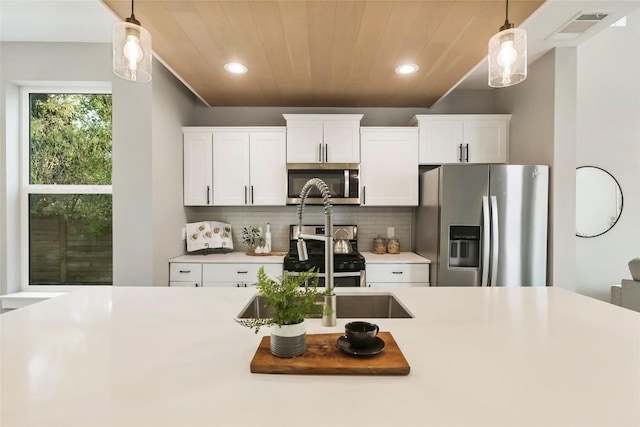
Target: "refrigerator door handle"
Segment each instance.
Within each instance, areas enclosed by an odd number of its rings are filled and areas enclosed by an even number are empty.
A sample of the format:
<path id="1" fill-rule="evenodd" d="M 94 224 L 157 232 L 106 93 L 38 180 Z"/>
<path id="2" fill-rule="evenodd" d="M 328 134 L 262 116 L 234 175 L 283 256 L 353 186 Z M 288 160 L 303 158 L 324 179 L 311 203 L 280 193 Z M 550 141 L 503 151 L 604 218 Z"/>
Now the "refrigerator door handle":
<path id="1" fill-rule="evenodd" d="M 487 196 L 482 196 L 482 202 L 483 230 L 482 259 L 482 271 L 481 286 L 486 287 L 488 284 L 489 265 L 490 247 L 490 219 L 489 202 Z"/>
<path id="2" fill-rule="evenodd" d="M 491 222 L 492 220 L 491 229 L 492 234 L 491 241 L 491 254 L 492 260 L 491 275 L 490 286 L 494 286 L 497 279 L 498 262 L 499 244 L 498 216 L 497 200 L 496 196 L 491 196 Z"/>

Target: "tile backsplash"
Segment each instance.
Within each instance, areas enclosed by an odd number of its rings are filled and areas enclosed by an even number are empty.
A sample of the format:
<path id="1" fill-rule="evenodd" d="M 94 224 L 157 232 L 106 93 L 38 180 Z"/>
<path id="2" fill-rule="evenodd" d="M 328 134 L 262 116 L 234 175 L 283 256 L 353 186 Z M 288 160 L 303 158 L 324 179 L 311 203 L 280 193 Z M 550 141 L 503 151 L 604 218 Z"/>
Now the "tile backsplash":
<path id="1" fill-rule="evenodd" d="M 273 251 L 288 251 L 289 243 L 289 226 L 298 223 L 297 206 L 269 207 L 251 207 L 185 207 L 188 222 L 207 221 L 223 221 L 231 224 L 235 251 L 243 251 L 247 249 L 243 243 L 241 234 L 242 228 L 249 225 L 265 227 L 266 222 L 271 223 L 272 243 Z M 412 208 L 408 207 L 380 207 L 334 206 L 332 217 L 334 225 L 349 225 L 354 224 L 358 226 L 358 248 L 360 252 L 371 251 L 373 238 L 379 234 L 386 238 L 387 232 L 387 227 L 395 227 L 395 237 L 399 240 L 402 251 L 411 250 L 412 244 L 411 240 L 412 234 L 411 228 Z M 312 206 L 306 205 L 303 217 L 303 224 L 324 224 L 324 212 L 322 206 Z"/>

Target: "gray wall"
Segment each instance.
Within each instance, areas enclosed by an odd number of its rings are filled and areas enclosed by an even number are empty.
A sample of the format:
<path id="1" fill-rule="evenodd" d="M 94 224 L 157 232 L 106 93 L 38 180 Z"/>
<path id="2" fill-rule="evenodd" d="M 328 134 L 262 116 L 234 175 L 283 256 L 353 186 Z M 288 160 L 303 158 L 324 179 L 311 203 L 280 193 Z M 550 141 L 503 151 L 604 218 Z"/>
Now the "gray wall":
<path id="1" fill-rule="evenodd" d="M 629 260 L 640 255 L 640 21 L 640 9 L 627 17 L 627 27 L 609 27 L 578 47 L 578 99 L 576 166 L 594 165 L 608 170 L 620 183 L 623 194 L 623 213 L 617 224 L 606 234 L 593 238 L 575 238 L 577 292 L 608 301 L 610 297 L 610 285 L 619 284 L 621 279 L 631 279 L 627 264 Z"/>
<path id="2" fill-rule="evenodd" d="M 550 165 L 550 213 L 553 212 L 553 178 L 556 172 L 553 167 L 554 155 L 554 117 L 555 111 L 554 104 L 555 52 L 550 52 L 529 66 L 527 79 L 519 85 L 495 91 L 497 105 L 501 108 L 512 113 L 510 124 L 510 144 L 509 148 L 510 162 L 516 164 L 545 164 Z M 550 217 L 549 225 L 548 266 L 548 273 L 547 284 L 553 283 L 553 267 L 554 253 L 553 249 L 554 233 L 554 224 Z"/>
<path id="3" fill-rule="evenodd" d="M 82 86 L 99 84 L 108 85 L 111 81 L 111 48 L 109 44 L 53 43 L 15 43 L 1 42 L 0 47 L 2 54 L 0 58 L 0 127 L 1 131 L 0 140 L 0 293 L 15 292 L 21 290 L 20 240 L 19 145 L 19 100 L 20 86 L 57 85 L 72 82 L 74 86 Z"/>
<path id="4" fill-rule="evenodd" d="M 113 96 L 113 193 L 114 285 L 166 285 L 168 281 L 167 259 L 181 252 L 180 230 L 187 218 L 182 203 L 182 128 L 193 115 L 196 99 L 182 84 L 157 61 L 154 62 L 154 78 L 151 84 L 135 84 L 115 77 L 111 70 L 111 44 L 63 43 L 5 43 L 1 43 L 0 118 L 0 260 L 0 294 L 21 290 L 19 170 L 19 92 L 21 86 L 66 85 L 72 86 L 111 85 Z"/>
<path id="5" fill-rule="evenodd" d="M 113 120 L 113 205 L 114 285 L 127 286 L 168 286 L 168 259 L 182 252 L 181 229 L 186 221 L 185 209 L 182 205 L 182 128 L 193 114 L 196 99 L 158 60 L 153 62 L 153 81 L 149 84 L 133 83 L 114 77 L 113 84 L 114 115 Z"/>
<path id="6" fill-rule="evenodd" d="M 501 113 L 494 105 L 492 92 L 483 90 L 466 90 L 462 91 L 455 91 L 429 109 L 421 108 L 334 108 L 326 107 L 322 108 L 302 107 L 216 107 L 210 108 L 200 104 L 196 108 L 191 125 L 196 126 L 282 126 L 286 124 L 282 114 L 364 114 L 361 124 L 363 126 L 406 126 L 410 119 L 417 114 L 428 114 Z"/>
<path id="7" fill-rule="evenodd" d="M 510 163 L 538 164 L 550 164 L 549 235 L 547 284 L 571 290 L 575 290 L 575 249 L 574 245 L 575 223 L 575 124 L 576 109 L 575 105 L 576 55 L 576 48 L 560 48 L 551 51 L 531 65 L 527 79 L 523 83 L 511 88 L 496 91 L 496 104 L 500 107 L 512 112 L 510 132 Z"/>

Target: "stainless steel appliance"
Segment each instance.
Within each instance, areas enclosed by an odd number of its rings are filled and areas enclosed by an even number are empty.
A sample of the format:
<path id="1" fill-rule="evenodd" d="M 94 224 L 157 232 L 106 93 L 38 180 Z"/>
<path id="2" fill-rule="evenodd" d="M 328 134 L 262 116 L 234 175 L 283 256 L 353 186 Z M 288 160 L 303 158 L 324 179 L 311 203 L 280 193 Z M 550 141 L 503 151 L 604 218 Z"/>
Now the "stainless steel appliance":
<path id="1" fill-rule="evenodd" d="M 357 225 L 334 225 L 334 235 L 339 232 L 339 236 L 348 239 L 354 251 L 350 253 L 334 253 L 334 286 L 339 287 L 365 287 L 365 259 L 357 250 Z M 297 244 L 299 234 L 324 235 L 324 225 L 303 225 L 301 232 L 298 225 L 290 225 L 290 249 L 284 259 L 284 272 L 289 273 L 297 273 L 308 270 L 314 266 L 319 273 L 319 286 L 324 286 L 325 273 L 324 268 L 324 241 L 306 240 L 308 259 L 304 261 L 299 260 Z"/>
<path id="2" fill-rule="evenodd" d="M 330 191 L 332 204 L 360 204 L 359 188 L 360 184 L 359 179 L 359 164 L 345 163 L 328 163 L 324 164 L 314 163 L 287 163 L 287 204 L 299 204 L 301 200 L 299 196 L 304 185 L 312 178 L 318 178 L 326 183 Z M 305 204 L 323 204 L 323 199 L 318 189 L 312 188 L 309 193 L 309 195 L 305 200 Z"/>
<path id="3" fill-rule="evenodd" d="M 436 286 L 545 286 L 547 265 L 547 232 L 549 168 L 543 165 L 445 165 L 420 174 L 420 203 L 414 214 L 416 252 L 432 260 L 430 283 Z"/>

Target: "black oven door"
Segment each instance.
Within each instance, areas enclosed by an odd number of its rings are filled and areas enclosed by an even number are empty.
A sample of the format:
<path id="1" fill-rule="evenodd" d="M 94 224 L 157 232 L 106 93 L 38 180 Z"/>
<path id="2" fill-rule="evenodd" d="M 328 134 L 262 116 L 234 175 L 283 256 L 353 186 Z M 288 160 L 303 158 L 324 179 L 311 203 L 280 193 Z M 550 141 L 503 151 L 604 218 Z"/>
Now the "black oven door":
<path id="1" fill-rule="evenodd" d="M 361 272 L 348 272 L 334 273 L 334 287 L 365 287 L 365 272 L 363 271 Z M 321 272 L 318 276 L 318 287 L 325 287 L 325 274 Z"/>

